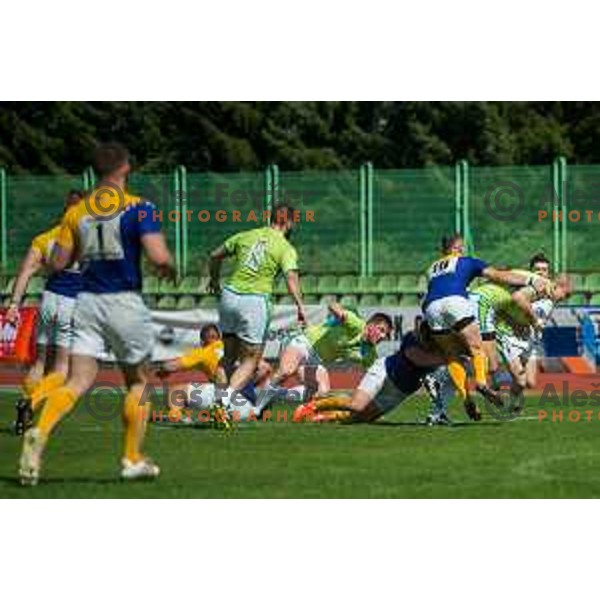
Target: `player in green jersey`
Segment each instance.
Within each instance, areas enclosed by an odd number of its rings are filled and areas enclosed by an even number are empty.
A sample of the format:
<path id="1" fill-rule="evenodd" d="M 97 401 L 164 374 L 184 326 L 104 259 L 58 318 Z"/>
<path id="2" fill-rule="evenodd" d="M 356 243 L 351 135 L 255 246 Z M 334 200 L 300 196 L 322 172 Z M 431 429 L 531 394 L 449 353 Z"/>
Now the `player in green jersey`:
<path id="1" fill-rule="evenodd" d="M 320 324 L 308 327 L 305 331 L 289 337 L 285 343 L 281 353 L 278 368 L 273 377 L 273 385 L 279 385 L 293 375 L 298 375 L 303 384 L 306 384 L 305 396 L 308 400 L 315 392 L 321 397 L 330 391 L 329 375 L 325 367 L 337 362 L 355 363 L 366 370 L 377 360 L 377 343 L 389 338 L 393 328 L 393 322 L 386 313 L 375 313 L 365 320 L 354 312 L 341 306 L 336 302 L 329 304 L 329 314 L 325 321 Z"/>
<path id="2" fill-rule="evenodd" d="M 211 254 L 209 289 L 216 294 L 221 294 L 219 309 L 220 324 L 223 335 L 224 349 L 223 365 L 229 379 L 229 384 L 223 403 L 228 404 L 230 400 L 252 380 L 263 353 L 271 317 L 271 297 L 275 278 L 281 271 L 286 278 L 288 289 L 297 307 L 297 318 L 300 326 L 305 326 L 305 313 L 300 290 L 297 253 L 289 240 L 296 221 L 297 211 L 288 206 L 282 205 L 272 211 L 270 226 L 251 230 L 237 234 L 229 238 Z M 220 281 L 220 269 L 224 259 L 231 259 L 234 264 L 233 272 L 221 292 Z"/>

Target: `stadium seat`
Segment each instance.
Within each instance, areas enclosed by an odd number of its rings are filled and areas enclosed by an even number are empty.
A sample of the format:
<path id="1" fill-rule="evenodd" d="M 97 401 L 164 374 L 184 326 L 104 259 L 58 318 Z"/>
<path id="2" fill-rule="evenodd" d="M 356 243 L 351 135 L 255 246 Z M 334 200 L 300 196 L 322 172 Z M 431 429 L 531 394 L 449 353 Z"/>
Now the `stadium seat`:
<path id="1" fill-rule="evenodd" d="M 399 305 L 399 299 L 397 295 L 395 294 L 386 294 L 384 295 L 383 295 L 380 302 L 381 306 L 390 307 Z"/>
<path id="2" fill-rule="evenodd" d="M 567 299 L 566 304 L 571 306 L 582 305 L 588 305 L 586 294 L 582 293 L 573 294 Z M 595 296 L 597 297 L 600 295 L 596 294 Z M 593 300 L 591 304 L 594 304 Z"/>
<path id="3" fill-rule="evenodd" d="M 196 305 L 195 298 L 190 295 L 183 295 L 178 299 L 177 304 L 177 310 L 187 310 L 194 309 Z"/>
<path id="4" fill-rule="evenodd" d="M 344 294 L 356 294 L 359 288 L 358 285 L 358 277 L 354 275 L 346 275 L 341 277 L 338 283 L 338 289 L 339 293 Z"/>
<path id="5" fill-rule="evenodd" d="M 600 274 L 597 273 L 589 275 L 585 278 L 585 290 L 592 293 L 597 291 L 600 292 Z"/>
<path id="6" fill-rule="evenodd" d="M 416 307 L 420 306 L 421 302 L 420 296 L 418 294 L 404 293 L 400 299 L 399 306 L 406 307 Z"/>
<path id="7" fill-rule="evenodd" d="M 576 292 L 580 292 L 585 291 L 585 278 L 583 274 L 579 273 L 570 274 L 573 288 Z"/>
<path id="8" fill-rule="evenodd" d="M 379 303 L 379 296 L 372 294 L 363 294 L 360 298 L 360 306 L 376 307 Z"/>
<path id="9" fill-rule="evenodd" d="M 197 294 L 199 286 L 200 281 L 199 277 L 193 276 L 186 276 L 179 287 L 179 292 L 186 294 Z"/>
<path id="10" fill-rule="evenodd" d="M 592 306 L 600 306 L 600 293 L 596 293 L 591 296 L 589 303 Z"/>
<path id="11" fill-rule="evenodd" d="M 419 291 L 418 284 L 418 276 L 414 275 L 409 275 L 405 274 L 398 277 L 398 291 L 405 293 L 413 293 Z"/>
<path id="12" fill-rule="evenodd" d="M 177 283 L 165 279 L 161 279 L 159 283 L 159 292 L 162 294 L 179 294 L 179 288 Z"/>
<path id="13" fill-rule="evenodd" d="M 417 284 L 417 290 L 418 292 L 423 294 L 427 291 L 428 285 L 428 281 L 427 276 L 423 275 L 422 275 L 418 277 Z"/>
<path id="14" fill-rule="evenodd" d="M 375 276 L 366 276 L 364 277 L 360 277 L 358 281 L 358 292 L 362 294 L 373 294 L 379 292 L 379 277 Z"/>
<path id="15" fill-rule="evenodd" d="M 11 294 L 15 279 L 14 277 L 10 277 L 5 281 L 5 285 L 3 288 L 3 293 L 6 294 Z"/>
<path id="16" fill-rule="evenodd" d="M 325 294 L 320 297 L 320 304 L 329 304 L 337 301 L 337 296 L 334 294 Z"/>
<path id="17" fill-rule="evenodd" d="M 333 275 L 324 275 L 319 277 L 317 290 L 319 294 L 336 294 L 338 291 L 338 280 L 337 276 Z"/>
<path id="18" fill-rule="evenodd" d="M 159 291 L 159 279 L 154 276 L 147 276 L 143 278 L 143 294 L 157 294 Z"/>
<path id="19" fill-rule="evenodd" d="M 176 308 L 176 298 L 172 296 L 164 296 L 158 301 L 157 308 L 164 310 L 172 310 Z"/>
<path id="20" fill-rule="evenodd" d="M 295 304 L 294 300 L 291 295 L 287 294 L 285 295 L 279 296 L 276 303 L 280 305 L 290 305 Z"/>
<path id="21" fill-rule="evenodd" d="M 358 306 L 358 296 L 351 294 L 341 296 L 340 303 L 346 308 L 348 308 L 355 311 Z"/>
<path id="22" fill-rule="evenodd" d="M 300 282 L 301 280 L 301 288 L 304 294 L 316 294 L 318 287 L 318 280 L 316 276 L 312 275 L 301 275 Z"/>
<path id="23" fill-rule="evenodd" d="M 204 308 L 217 308 L 219 301 L 217 297 L 210 295 L 206 295 L 201 298 L 198 304 L 199 307 Z"/>
<path id="24" fill-rule="evenodd" d="M 22 304 L 23 307 L 31 307 L 36 306 L 40 303 L 41 297 L 41 295 L 30 295 L 28 294 Z"/>
<path id="25" fill-rule="evenodd" d="M 312 294 L 308 294 L 303 296 L 303 298 L 305 305 L 318 305 L 319 303 L 319 297 L 316 295 Z"/>
<path id="26" fill-rule="evenodd" d="M 384 275 L 379 278 L 378 291 L 383 294 L 397 294 L 399 290 L 398 285 L 398 277 L 395 275 Z"/>

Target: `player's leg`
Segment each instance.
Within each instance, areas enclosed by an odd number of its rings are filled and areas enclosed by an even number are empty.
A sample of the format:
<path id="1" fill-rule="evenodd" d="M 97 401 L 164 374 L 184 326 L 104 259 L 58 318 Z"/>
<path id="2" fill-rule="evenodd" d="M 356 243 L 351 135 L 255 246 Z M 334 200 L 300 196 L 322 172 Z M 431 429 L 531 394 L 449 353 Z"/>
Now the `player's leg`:
<path id="1" fill-rule="evenodd" d="M 307 347 L 308 342 L 303 335 L 299 335 L 292 338 L 285 343 L 280 355 L 277 367 L 272 377 L 271 382 L 272 386 L 279 386 L 289 378 L 297 374 L 301 366 L 307 362 L 309 355 Z"/>
<path id="2" fill-rule="evenodd" d="M 109 299 L 103 299 L 103 310 L 108 311 L 105 328 L 106 337 L 122 368 L 128 389 L 123 404 L 122 417 L 124 428 L 124 439 L 121 478 L 126 479 L 151 478 L 159 475 L 161 469 L 142 453 L 149 414 L 151 409 L 151 400 L 146 392 L 149 375 L 149 362 L 152 356 L 155 340 L 150 312 L 139 294 L 128 292 L 111 294 Z"/>
<path id="3" fill-rule="evenodd" d="M 15 405 L 16 415 L 14 426 L 15 435 L 22 436 L 25 432 L 32 424 L 33 417 L 32 396 L 38 383 L 43 377 L 46 361 L 47 345 L 38 343 L 36 350 L 36 359 L 29 369 L 22 383 L 22 397 L 18 399 Z"/>
<path id="4" fill-rule="evenodd" d="M 47 445 L 51 434 L 60 421 L 69 414 L 76 404 L 79 397 L 88 390 L 94 382 L 97 372 L 97 362 L 95 356 L 73 355 L 71 375 L 65 385 L 50 392 L 42 409 L 36 425 L 25 433 L 19 467 L 19 472 L 22 485 L 35 485 L 38 481 L 43 453 Z"/>
<path id="5" fill-rule="evenodd" d="M 533 353 L 527 360 L 525 365 L 526 377 L 526 387 L 529 389 L 536 389 L 538 382 L 539 364 L 538 357 Z"/>
<path id="6" fill-rule="evenodd" d="M 40 379 L 31 394 L 31 407 L 34 412 L 46 398 L 48 393 L 64 384 L 68 376 L 70 355 L 73 341 L 73 320 L 76 300 L 73 298 L 47 293 L 49 297 L 53 299 L 54 303 L 52 307 L 54 318 L 46 327 L 49 345 L 44 378 Z"/>

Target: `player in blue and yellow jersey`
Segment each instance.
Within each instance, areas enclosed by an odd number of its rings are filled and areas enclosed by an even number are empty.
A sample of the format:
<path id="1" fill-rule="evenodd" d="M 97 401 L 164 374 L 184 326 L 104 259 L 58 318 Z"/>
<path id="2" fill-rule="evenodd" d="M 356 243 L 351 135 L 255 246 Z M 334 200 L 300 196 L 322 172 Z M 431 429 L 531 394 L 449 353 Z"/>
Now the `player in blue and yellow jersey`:
<path id="1" fill-rule="evenodd" d="M 456 234 L 443 238 L 441 246 L 443 256 L 432 264 L 428 272 L 428 289 L 423 304 L 423 311 L 425 319 L 443 348 L 448 348 L 450 338 L 456 337 L 464 348 L 464 352 L 471 358 L 477 391 L 493 402 L 500 401 L 497 395 L 487 384 L 487 361 L 482 345 L 481 335 L 476 319 L 474 306 L 468 297 L 468 287 L 475 278 L 481 277 L 494 282 L 519 286 L 530 285 L 539 290 L 546 288 L 550 284 L 546 279 L 526 273 L 520 273 L 494 268 L 481 260 L 465 255 L 465 244 L 461 235 Z M 469 415 L 476 419 L 480 418 L 476 406 L 468 399 L 466 370 L 460 361 L 451 356 L 449 364 L 450 375 L 464 401 Z"/>
<path id="2" fill-rule="evenodd" d="M 48 392 L 63 384 L 67 376 L 72 339 L 72 321 L 76 298 L 81 288 L 81 277 L 76 264 L 60 272 L 52 274 L 47 279 L 40 306 L 36 340 L 37 349 L 35 361 L 29 370 L 23 382 L 24 397 L 17 402 L 17 417 L 15 423 L 15 434 L 22 435 L 27 425 L 31 422 L 32 414 L 44 399 Z M 46 270 L 57 237 L 61 228 L 60 224 L 34 237 L 13 284 L 9 306 L 6 316 L 7 321 L 16 326 L 19 319 L 19 308 L 26 293 L 31 278 L 38 273 Z M 82 200 L 84 193 L 78 190 L 71 190 L 66 197 L 65 211 Z"/>
<path id="3" fill-rule="evenodd" d="M 418 331 L 410 332 L 404 336 L 399 351 L 392 355 L 378 359 L 371 365 L 354 391 L 351 397 L 332 397 L 314 400 L 295 409 L 293 420 L 297 422 L 305 421 L 322 422 L 371 422 L 394 409 L 420 389 L 423 384 L 424 378 L 445 363 L 445 358 L 432 342 L 428 324 L 422 323 Z"/>
<path id="4" fill-rule="evenodd" d="M 36 425 L 25 434 L 20 463 L 20 476 L 23 484 L 35 484 L 38 480 L 42 456 L 50 434 L 61 419 L 72 410 L 80 396 L 86 392 L 94 382 L 98 368 L 97 361 L 107 346 L 111 349 L 122 367 L 128 391 L 123 404 L 125 435 L 121 476 L 126 479 L 157 476 L 160 470 L 152 461 L 142 455 L 141 450 L 150 405 L 142 399 L 148 375 L 148 362 L 153 351 L 154 339 L 150 313 L 141 297 L 142 282 L 141 261 L 143 252 L 163 276 L 174 277 L 172 261 L 152 203 L 124 192 L 130 168 L 128 151 L 118 144 L 109 144 L 97 148 L 94 165 L 101 181 L 86 197 L 84 201 L 69 210 L 65 215 L 50 262 L 52 268 L 60 272 L 75 260 L 81 264 L 82 290 L 78 297 L 74 318 L 75 331 L 69 377 L 65 385 L 50 393 Z"/>

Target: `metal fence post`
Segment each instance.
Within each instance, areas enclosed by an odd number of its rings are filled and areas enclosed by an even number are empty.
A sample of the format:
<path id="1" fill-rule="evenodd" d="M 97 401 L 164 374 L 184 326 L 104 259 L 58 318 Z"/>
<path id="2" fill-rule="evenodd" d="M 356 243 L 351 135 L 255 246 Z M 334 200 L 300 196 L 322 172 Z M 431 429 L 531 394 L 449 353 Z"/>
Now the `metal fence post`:
<path id="1" fill-rule="evenodd" d="M 180 197 L 179 199 L 181 232 L 181 259 L 183 275 L 186 276 L 188 273 L 188 250 L 189 230 L 187 210 L 188 210 L 188 192 L 187 171 L 184 165 L 179 165 L 177 168 L 177 174 L 179 181 L 178 185 Z"/>
<path id="2" fill-rule="evenodd" d="M 366 165 L 366 181 L 367 235 L 367 273 L 369 276 L 373 275 L 374 269 L 374 247 L 373 232 L 374 228 L 373 215 L 374 196 L 373 192 L 374 184 L 374 171 L 372 163 L 368 162 Z"/>
<path id="3" fill-rule="evenodd" d="M 358 183 L 359 189 L 359 261 L 360 259 L 359 268 L 360 276 L 366 276 L 368 271 L 367 264 L 367 243 L 368 238 L 367 225 L 367 214 L 366 183 L 367 177 L 365 165 L 361 165 L 359 171 Z"/>
<path id="4" fill-rule="evenodd" d="M 182 274 L 182 249 L 181 220 L 182 212 L 181 210 L 182 204 L 181 200 L 183 195 L 182 188 L 182 184 L 179 167 L 176 167 L 173 174 L 173 179 L 175 203 L 175 209 L 180 216 L 179 220 L 175 222 L 175 260 L 177 276 L 179 279 Z M 169 208 L 168 205 L 166 212 L 168 216 Z"/>
<path id="5" fill-rule="evenodd" d="M 5 273 L 7 268 L 7 189 L 7 176 L 4 168 L 0 168 L 0 263 L 2 268 L 2 272 Z"/>
<path id="6" fill-rule="evenodd" d="M 280 186 L 279 167 L 275 164 L 271 164 L 272 182 L 272 195 L 271 206 L 277 206 L 279 202 L 280 190 Z"/>
<path id="7" fill-rule="evenodd" d="M 550 206 L 550 210 L 552 221 L 553 245 L 552 250 L 553 254 L 552 258 L 553 268 L 555 272 L 560 272 L 561 255 L 560 248 L 560 225 L 558 218 L 554 219 L 555 209 L 558 216 L 560 208 L 560 181 L 558 163 L 558 159 L 555 159 L 551 166 L 552 190 L 552 201 Z"/>
<path id="8" fill-rule="evenodd" d="M 568 220 L 568 203 L 567 180 L 567 163 L 565 157 L 558 157 L 558 173 L 560 185 L 560 194 L 561 206 L 563 217 L 562 221 L 559 220 L 560 232 L 560 266 L 562 272 L 567 272 L 568 268 L 568 246 L 567 242 L 568 236 L 568 230 L 567 226 Z"/>
<path id="9" fill-rule="evenodd" d="M 271 165 L 268 165 L 265 169 L 264 177 L 265 187 L 265 193 L 264 198 L 263 207 L 265 211 L 271 211 L 273 204 L 273 175 Z"/>
<path id="10" fill-rule="evenodd" d="M 462 235 L 469 253 L 474 253 L 474 245 L 471 233 L 470 222 L 470 168 L 467 160 L 461 160 L 457 165 L 457 171 L 455 174 L 455 215 L 456 231 Z"/>

